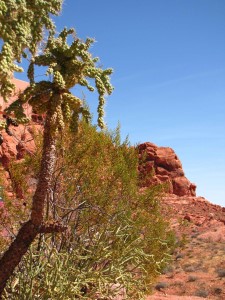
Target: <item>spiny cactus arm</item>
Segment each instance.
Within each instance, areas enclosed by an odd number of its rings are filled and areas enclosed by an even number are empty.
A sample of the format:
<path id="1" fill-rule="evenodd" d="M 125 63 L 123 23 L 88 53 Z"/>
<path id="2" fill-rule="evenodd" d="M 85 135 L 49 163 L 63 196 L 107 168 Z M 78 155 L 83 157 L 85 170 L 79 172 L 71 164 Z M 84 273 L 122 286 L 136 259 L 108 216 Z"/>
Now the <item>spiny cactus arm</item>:
<path id="1" fill-rule="evenodd" d="M 14 72 L 19 72 L 23 71 L 16 62 L 21 62 L 21 56 L 27 57 L 27 52 L 31 52 L 31 56 L 34 56 L 38 47 L 38 44 L 43 38 L 44 29 L 53 34 L 55 27 L 50 15 L 58 15 L 61 9 L 63 0 L 40 0 L 36 1 L 30 0 L 22 0 L 18 1 L 12 0 L 0 0 L 0 39 L 2 43 L 2 47 L 0 50 L 0 93 L 6 102 L 8 98 L 13 92 L 16 86 L 12 83 L 12 79 Z"/>
<path id="2" fill-rule="evenodd" d="M 0 131 L 6 128 L 6 121 L 4 120 L 0 120 Z"/>
<path id="3" fill-rule="evenodd" d="M 55 88 L 58 88 L 63 98 L 61 109 L 58 106 L 58 112 L 60 123 L 63 124 L 62 117 L 68 122 L 70 116 L 76 120 L 79 120 L 75 115 L 80 113 L 86 115 L 85 119 L 90 119 L 90 115 L 87 111 L 75 97 L 71 102 L 68 97 L 73 98 L 70 94 L 69 89 L 78 84 L 85 87 L 92 92 L 96 89 L 90 84 L 89 80 L 94 81 L 99 96 L 98 115 L 98 124 L 102 129 L 105 125 L 103 120 L 104 112 L 105 96 L 112 94 L 113 88 L 110 82 L 110 76 L 114 70 L 110 69 L 103 70 L 96 66 L 98 58 L 93 58 L 89 50 L 89 49 L 94 41 L 93 39 L 87 38 L 85 42 L 75 37 L 75 30 L 65 28 L 57 37 L 49 36 L 44 54 L 34 58 L 34 64 L 41 66 L 49 66 L 47 73 L 52 76 L 52 80 Z M 69 35 L 73 35 L 74 41 L 70 44 L 68 44 L 67 39 Z M 40 109 L 45 109 L 43 105 Z M 79 102 L 79 108 L 76 106 Z"/>

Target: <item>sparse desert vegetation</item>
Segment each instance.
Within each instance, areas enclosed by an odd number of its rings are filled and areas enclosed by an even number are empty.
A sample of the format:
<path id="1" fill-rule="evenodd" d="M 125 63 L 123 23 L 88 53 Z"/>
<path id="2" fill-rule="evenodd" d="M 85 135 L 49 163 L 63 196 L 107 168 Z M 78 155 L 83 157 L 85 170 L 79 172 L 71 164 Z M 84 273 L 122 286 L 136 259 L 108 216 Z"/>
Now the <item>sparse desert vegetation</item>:
<path id="1" fill-rule="evenodd" d="M 224 218 L 224 209 L 218 207 L 218 212 L 214 214 L 213 220 L 208 217 L 210 213 L 210 207 L 215 212 L 215 207 L 207 203 L 186 197 L 186 206 L 179 203 L 179 197 L 170 199 L 164 199 L 164 207 L 170 204 L 168 218 L 172 218 L 172 224 L 178 224 L 173 227 L 180 238 L 178 238 L 178 247 L 173 254 L 173 261 L 164 271 L 160 278 L 160 282 L 169 283 L 165 291 L 168 299 L 176 299 L 174 295 L 185 296 L 195 297 L 218 300 L 221 300 L 225 298 L 224 260 L 225 256 L 225 237 L 222 239 L 217 239 L 217 236 L 223 234 L 224 224 L 220 220 Z M 191 214 L 192 217 L 189 226 L 183 226 L 181 221 L 175 222 L 177 216 L 171 212 L 171 202 L 174 206 L 174 210 L 183 210 L 182 214 Z M 186 243 L 179 243 L 184 234 L 186 235 Z M 159 297 L 163 296 L 162 291 L 156 291 L 155 295 Z M 203 209 L 206 204 L 209 208 L 207 212 Z M 198 221 L 200 217 L 204 220 L 200 225 Z M 191 207 L 193 204 L 195 208 L 195 212 Z M 165 214 L 168 214 L 165 208 Z"/>

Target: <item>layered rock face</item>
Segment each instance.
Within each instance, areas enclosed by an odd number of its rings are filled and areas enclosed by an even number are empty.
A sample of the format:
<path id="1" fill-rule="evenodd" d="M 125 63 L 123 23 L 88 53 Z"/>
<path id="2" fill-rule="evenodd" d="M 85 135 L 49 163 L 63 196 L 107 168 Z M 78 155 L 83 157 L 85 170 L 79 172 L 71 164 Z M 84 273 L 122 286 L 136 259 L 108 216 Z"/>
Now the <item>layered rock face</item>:
<path id="1" fill-rule="evenodd" d="M 35 154 L 34 153 L 35 151 L 34 134 L 37 130 L 35 129 L 40 130 L 40 125 L 36 124 L 32 124 L 28 126 L 19 125 L 18 127 L 11 129 L 12 135 L 13 136 L 9 136 L 6 132 L 2 132 L 3 139 L 3 143 L 0 147 L 0 162 L 6 171 L 8 168 L 10 161 L 15 160 L 19 160 L 24 157 L 25 153 Z"/>
<path id="2" fill-rule="evenodd" d="M 146 142 L 138 146 L 139 154 L 139 168 L 141 183 L 142 186 L 145 187 L 156 184 L 160 184 L 163 183 L 167 185 L 168 189 L 168 193 L 173 194 L 180 196 L 196 196 L 196 185 L 192 183 L 186 178 L 183 170 L 182 165 L 174 150 L 168 147 L 159 147 L 152 143 Z"/>
<path id="3" fill-rule="evenodd" d="M 19 125 L 18 127 L 10 126 L 10 136 L 3 129 L 1 133 L 1 137 L 3 141 L 0 146 L 0 162 L 4 169 L 8 171 L 9 162 L 12 160 L 18 160 L 24 157 L 24 153 L 35 153 L 34 134 L 37 128 L 38 132 L 41 127 L 41 121 L 37 116 L 32 114 L 31 107 L 27 105 L 24 109 L 27 115 L 31 117 L 32 121 L 29 125 Z M 10 98 L 6 104 L 0 96 L 0 119 L 2 119 L 4 115 L 4 109 L 14 101 L 17 99 L 17 95 L 26 88 L 29 84 L 24 81 L 16 79 L 12 79 L 16 87 L 15 95 Z"/>

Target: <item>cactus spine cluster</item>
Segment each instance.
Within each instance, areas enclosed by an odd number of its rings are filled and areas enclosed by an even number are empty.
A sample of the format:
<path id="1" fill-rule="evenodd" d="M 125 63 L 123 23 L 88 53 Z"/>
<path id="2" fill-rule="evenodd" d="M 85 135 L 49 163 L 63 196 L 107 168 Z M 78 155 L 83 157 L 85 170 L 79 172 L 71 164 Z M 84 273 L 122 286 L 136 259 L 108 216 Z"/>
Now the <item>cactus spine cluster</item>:
<path id="1" fill-rule="evenodd" d="M 0 38 L 2 46 L 0 53 L 0 93 L 5 100 L 11 95 L 14 89 L 14 85 L 11 81 L 14 72 L 20 72 L 24 70 L 16 64 L 21 62 L 21 55 L 26 56 L 29 51 L 31 55 L 35 55 L 38 43 L 43 39 L 43 29 L 53 33 L 55 27 L 51 19 L 51 14 L 56 15 L 61 11 L 62 0 L 0 0 Z"/>
<path id="2" fill-rule="evenodd" d="M 98 124 L 100 128 L 104 128 L 105 124 L 103 119 L 104 113 L 105 96 L 111 94 L 113 90 L 110 80 L 110 76 L 112 73 L 112 69 L 108 69 L 104 70 L 96 66 L 98 59 L 93 57 L 88 50 L 94 41 L 89 38 L 83 41 L 76 37 L 74 29 L 64 29 L 56 38 L 53 34 L 49 36 L 45 49 L 41 55 L 34 56 L 28 69 L 28 77 L 30 81 L 30 86 L 26 88 L 24 92 L 20 95 L 18 99 L 10 105 L 6 112 L 8 114 L 13 113 L 19 122 L 26 122 L 26 117 L 23 111 L 23 104 L 28 103 L 37 114 L 45 114 L 50 108 L 51 112 L 53 129 L 64 129 L 65 123 L 69 123 L 73 129 L 77 128 L 77 123 L 79 119 L 79 115 L 83 115 L 86 120 L 90 119 L 90 114 L 87 108 L 81 99 L 73 95 L 69 90 L 77 84 L 87 87 L 90 92 L 96 89 L 99 95 L 98 116 Z M 51 79 L 48 81 L 35 82 L 34 69 L 35 64 L 37 66 L 47 66 L 47 74 Z M 74 37 L 72 43 L 68 44 L 67 38 L 70 34 Z M 91 86 L 89 80 L 95 83 L 95 88 Z"/>

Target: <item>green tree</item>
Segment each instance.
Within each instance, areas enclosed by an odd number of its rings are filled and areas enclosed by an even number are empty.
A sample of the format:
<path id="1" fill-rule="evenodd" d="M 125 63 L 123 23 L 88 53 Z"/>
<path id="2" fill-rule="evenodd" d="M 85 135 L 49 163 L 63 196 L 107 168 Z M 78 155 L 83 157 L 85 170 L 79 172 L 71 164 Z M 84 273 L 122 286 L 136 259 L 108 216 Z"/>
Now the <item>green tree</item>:
<path id="1" fill-rule="evenodd" d="M 43 143 L 43 149 L 37 187 L 32 200 L 31 215 L 29 220 L 23 224 L 15 239 L 0 260 L 0 293 L 2 293 L 8 279 L 35 238 L 39 233 L 47 231 L 45 224 L 43 223 L 44 209 L 51 187 L 53 173 L 56 161 L 56 145 L 58 137 L 66 124 L 70 124 L 71 129 L 75 129 L 81 113 L 87 120 L 89 117 L 89 112 L 83 104 L 82 100 L 71 94 L 70 90 L 74 85 L 79 84 L 87 87 L 90 91 L 94 91 L 93 87 L 89 85 L 87 78 L 93 79 L 97 90 L 99 94 L 98 119 L 98 123 L 101 128 L 104 126 L 103 119 L 103 106 L 105 101 L 104 96 L 112 93 L 112 87 L 109 80 L 109 76 L 112 72 L 112 69 L 103 70 L 97 67 L 97 63 L 98 59 L 92 57 L 89 51 L 90 46 L 94 40 L 88 39 L 84 42 L 76 37 L 73 29 L 68 30 L 64 29 L 56 38 L 52 32 L 49 36 L 44 51 L 39 55 L 35 55 L 32 51 L 32 58 L 28 70 L 28 77 L 30 80 L 30 85 L 6 111 L 7 115 L 13 112 L 18 122 L 22 122 L 26 121 L 26 116 L 23 111 L 23 104 L 28 103 L 36 112 L 45 114 L 45 119 Z M 50 77 L 50 80 L 35 82 L 34 77 L 34 66 L 43 66 L 48 67 L 47 73 Z M 11 1 L 1 1 L 1 12 L 3 23 L 7 23 L 7 13 L 4 13 L 5 4 L 15 2 Z M 47 1 L 38 1 L 45 12 L 51 7 Z M 50 227 L 52 231 L 62 231 L 66 228 L 63 226 Z M 12 59 L 12 55 L 2 50 L 2 57 Z M 72 36 L 72 42 L 68 45 L 67 40 L 68 35 Z M 4 36 L 5 45 L 9 39 L 9 36 Z M 33 12 L 34 8 L 32 4 L 29 9 Z M 33 3 L 33 1 L 24 1 L 28 4 Z M 60 1 L 54 1 L 54 3 L 59 5 Z M 28 30 L 29 24 L 24 27 Z M 12 66 L 7 68 L 14 70 Z M 4 125 L 7 129 L 8 124 Z"/>
<path id="2" fill-rule="evenodd" d="M 56 148 L 56 164 L 54 168 L 51 195 L 48 199 L 45 210 L 44 219 L 45 224 L 64 224 L 69 230 L 60 234 L 53 232 L 47 235 L 40 235 L 22 261 L 15 274 L 11 279 L 5 291 L 5 299 L 72 299 L 76 297 L 80 299 L 108 299 L 124 291 L 129 299 L 142 299 L 149 290 L 160 269 L 164 267 L 169 257 L 170 239 L 166 224 L 161 216 L 159 202 L 161 187 L 150 188 L 140 193 L 138 186 L 138 156 L 135 148 L 130 146 L 127 142 L 120 143 L 119 129 L 112 133 L 106 132 L 97 132 L 96 128 L 81 121 L 76 136 L 67 126 L 63 131 L 63 137 L 59 139 Z M 26 218 L 31 204 L 32 194 L 26 193 L 29 187 L 26 183 L 32 176 L 33 180 L 38 178 L 41 150 L 33 157 L 27 156 L 22 165 L 12 163 L 10 170 L 16 184 L 24 183 L 23 190 L 24 200 L 28 209 L 22 210 L 23 204 L 12 213 L 14 221 L 19 214 L 18 221 Z"/>

